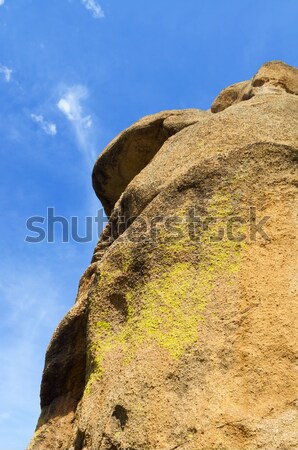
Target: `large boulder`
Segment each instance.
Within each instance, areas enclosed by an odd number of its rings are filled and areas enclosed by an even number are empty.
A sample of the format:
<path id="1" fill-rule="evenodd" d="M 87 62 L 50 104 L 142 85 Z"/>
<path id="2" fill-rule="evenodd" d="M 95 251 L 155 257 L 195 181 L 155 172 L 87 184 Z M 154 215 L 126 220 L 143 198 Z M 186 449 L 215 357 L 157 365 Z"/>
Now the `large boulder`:
<path id="1" fill-rule="evenodd" d="M 298 245 L 297 240 L 298 212 L 298 124 L 297 69 L 278 62 L 264 64 L 251 82 L 241 83 L 223 91 L 208 112 L 193 110 L 166 112 L 144 118 L 118 136 L 98 158 L 93 173 L 93 185 L 109 216 L 109 222 L 96 247 L 91 264 L 82 278 L 76 304 L 58 327 L 48 348 L 41 392 L 42 413 L 29 450 L 279 450 L 298 449 L 298 397 L 297 392 L 298 318 Z"/>

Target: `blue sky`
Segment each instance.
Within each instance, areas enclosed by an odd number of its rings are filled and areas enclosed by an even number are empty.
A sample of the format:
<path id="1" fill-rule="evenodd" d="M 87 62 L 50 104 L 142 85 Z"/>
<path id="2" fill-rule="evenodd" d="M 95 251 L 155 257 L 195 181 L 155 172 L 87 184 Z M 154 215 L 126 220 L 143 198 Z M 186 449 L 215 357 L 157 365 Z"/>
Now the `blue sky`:
<path id="1" fill-rule="evenodd" d="M 262 63 L 274 59 L 280 59 L 292 65 L 298 65 L 297 44 L 298 33 L 297 24 L 298 0 L 230 0 L 226 2 L 219 0 L 161 0 L 157 1 L 139 0 L 0 0 L 0 170 L 1 180 L 0 191 L 2 218 L 0 225 L 1 258 L 0 263 L 0 437 L 0 450 L 24 450 L 33 432 L 39 413 L 39 388 L 46 347 L 55 327 L 74 301 L 80 276 L 89 263 L 96 240 L 87 244 L 63 243 L 58 228 L 55 243 L 25 243 L 27 217 L 44 216 L 48 207 L 54 207 L 57 214 L 67 217 L 78 216 L 83 233 L 84 216 L 96 214 L 99 204 L 92 190 L 90 176 L 94 159 L 116 134 L 144 115 L 167 109 L 194 108 L 208 109 L 215 97 L 224 86 L 250 78 Z"/>

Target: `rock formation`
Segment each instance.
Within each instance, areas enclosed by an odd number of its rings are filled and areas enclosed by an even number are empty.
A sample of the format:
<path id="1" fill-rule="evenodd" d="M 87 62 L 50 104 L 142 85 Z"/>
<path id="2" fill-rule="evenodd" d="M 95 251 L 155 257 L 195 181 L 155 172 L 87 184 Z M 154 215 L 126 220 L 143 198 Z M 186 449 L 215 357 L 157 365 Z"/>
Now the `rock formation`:
<path id="1" fill-rule="evenodd" d="M 281 450 L 298 449 L 298 309 L 297 305 L 298 271 L 297 215 L 298 207 L 298 70 L 281 62 L 271 62 L 262 66 L 253 79 L 224 89 L 213 103 L 210 111 L 192 110 L 163 112 L 142 119 L 119 135 L 98 158 L 93 173 L 93 186 L 109 217 L 109 222 L 98 242 L 91 264 L 81 279 L 76 303 L 57 328 L 47 351 L 41 390 L 41 413 L 36 432 L 28 448 L 34 450 Z"/>

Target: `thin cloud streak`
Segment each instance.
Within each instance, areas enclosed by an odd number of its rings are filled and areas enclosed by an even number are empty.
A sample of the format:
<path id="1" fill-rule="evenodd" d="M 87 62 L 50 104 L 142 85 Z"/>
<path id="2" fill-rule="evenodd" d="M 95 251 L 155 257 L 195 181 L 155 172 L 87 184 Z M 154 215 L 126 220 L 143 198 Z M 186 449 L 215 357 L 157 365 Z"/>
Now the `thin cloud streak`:
<path id="1" fill-rule="evenodd" d="M 0 64 L 0 73 L 4 76 L 4 80 L 7 82 L 10 82 L 11 80 L 11 75 L 13 71 L 13 70 L 9 68 L 6 66 Z M 4 4 L 4 1 L 3 3 L 0 3 L 0 6 Z M 1 0 L 0 1 L 1 2 Z"/>
<path id="2" fill-rule="evenodd" d="M 35 122 L 40 125 L 41 129 L 47 134 L 51 136 L 55 136 L 57 133 L 57 129 L 56 124 L 49 122 L 46 121 L 42 115 L 39 115 L 31 114 L 31 119 Z"/>
<path id="3" fill-rule="evenodd" d="M 96 0 L 82 0 L 83 5 L 87 8 L 86 9 L 91 11 L 93 17 L 97 19 L 103 18 L 105 17 L 104 12 L 100 5 L 98 4 Z"/>
<path id="4" fill-rule="evenodd" d="M 62 112 L 72 125 L 78 144 L 78 145 L 84 156 L 86 161 L 90 167 L 94 164 L 96 153 L 94 149 L 94 145 L 92 133 L 92 124 L 93 124 L 91 116 L 85 114 L 81 103 L 88 98 L 88 91 L 86 87 L 81 85 L 75 85 L 67 89 L 63 96 L 60 99 L 57 104 L 58 109 Z"/>

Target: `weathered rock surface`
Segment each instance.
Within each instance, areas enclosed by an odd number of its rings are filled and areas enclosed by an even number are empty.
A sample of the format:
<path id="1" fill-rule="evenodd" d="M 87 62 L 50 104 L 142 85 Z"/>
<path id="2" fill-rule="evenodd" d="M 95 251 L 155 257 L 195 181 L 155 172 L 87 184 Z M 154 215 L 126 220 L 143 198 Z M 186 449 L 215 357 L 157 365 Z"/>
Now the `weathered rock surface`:
<path id="1" fill-rule="evenodd" d="M 238 83 L 228 87 L 221 92 L 212 105 L 211 110 L 214 113 L 222 111 L 230 106 L 243 101 L 248 100 L 257 95 L 276 93 L 282 93 L 286 92 L 294 95 L 298 95 L 298 84 L 297 69 L 282 62 L 278 61 L 272 61 L 263 65 L 253 79 L 248 81 Z"/>
<path id="2" fill-rule="evenodd" d="M 116 202 L 129 184 L 142 170 L 152 159 L 169 137 L 177 133 L 183 129 L 197 122 L 206 112 L 201 110 L 189 109 L 190 110 L 170 111 L 166 111 L 143 118 L 126 130 L 113 140 L 100 156 L 96 162 L 93 172 L 93 186 L 96 193 L 100 199 L 107 213 L 110 214 Z"/>
<path id="3" fill-rule="evenodd" d="M 298 218 L 297 166 L 298 158 L 298 70 L 279 61 L 264 64 L 252 80 L 226 88 L 214 102 L 210 112 L 196 110 L 170 111 L 146 117 L 122 133 L 109 145 L 96 162 L 93 174 L 93 185 L 110 218 L 96 248 L 91 265 L 82 277 L 75 305 L 58 327 L 48 348 L 41 392 L 41 416 L 29 449 L 34 450 L 283 450 L 298 449 L 298 318 L 298 245 L 297 240 Z"/>

